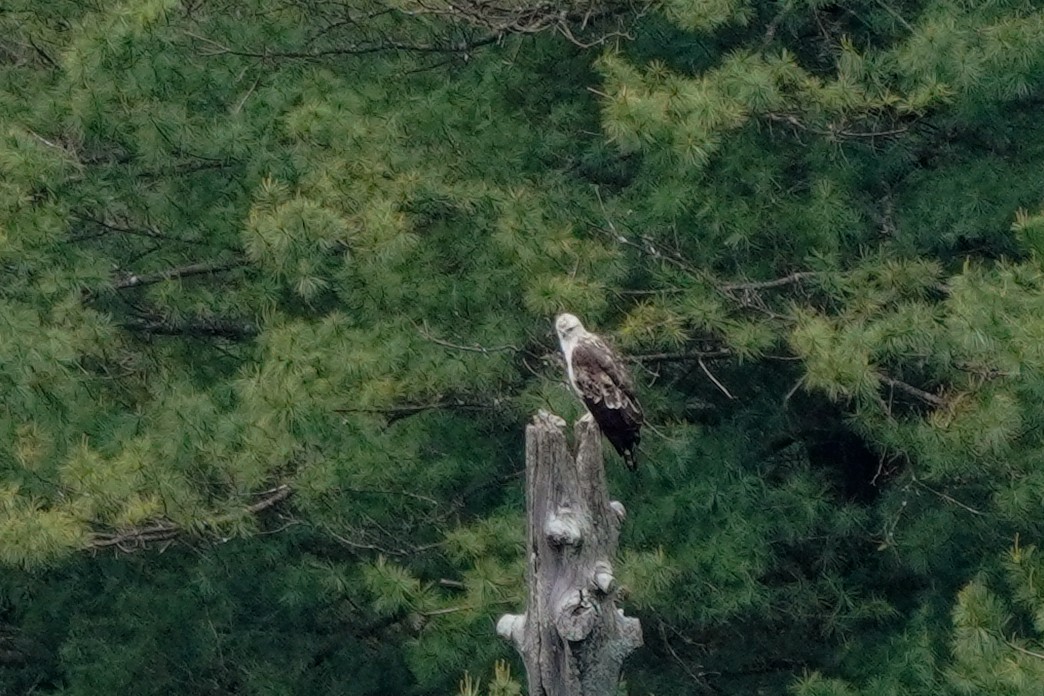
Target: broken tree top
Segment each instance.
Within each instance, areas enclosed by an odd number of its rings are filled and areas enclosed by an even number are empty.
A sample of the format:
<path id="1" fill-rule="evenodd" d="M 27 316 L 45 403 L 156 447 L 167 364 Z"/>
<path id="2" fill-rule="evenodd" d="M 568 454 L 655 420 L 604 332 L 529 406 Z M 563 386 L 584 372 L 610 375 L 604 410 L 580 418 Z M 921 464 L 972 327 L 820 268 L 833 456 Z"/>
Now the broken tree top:
<path id="1" fill-rule="evenodd" d="M 615 691 L 623 658 L 643 643 L 639 620 L 625 617 L 615 604 L 617 590 L 611 561 L 615 555 L 624 509 L 620 503 L 609 499 L 603 462 L 601 433 L 590 415 L 575 424 L 575 455 L 570 452 L 564 431 L 565 421 L 542 410 L 526 430 L 527 532 L 527 581 L 529 604 L 524 615 L 505 614 L 497 623 L 498 634 L 513 641 L 526 663 L 530 694 L 549 696 L 604 696 Z"/>

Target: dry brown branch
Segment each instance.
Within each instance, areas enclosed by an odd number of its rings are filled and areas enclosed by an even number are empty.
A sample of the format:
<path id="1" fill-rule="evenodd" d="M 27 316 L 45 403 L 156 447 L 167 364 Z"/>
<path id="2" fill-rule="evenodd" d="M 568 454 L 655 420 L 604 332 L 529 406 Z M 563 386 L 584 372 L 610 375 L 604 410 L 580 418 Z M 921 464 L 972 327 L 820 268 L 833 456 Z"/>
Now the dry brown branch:
<path id="1" fill-rule="evenodd" d="M 408 15 L 424 15 L 441 17 L 455 23 L 461 23 L 479 27 L 495 35 L 502 36 L 512 34 L 533 34 L 549 30 L 557 31 L 570 41 L 584 48 L 600 44 L 615 36 L 626 36 L 626 32 L 619 29 L 596 32 L 596 38 L 587 42 L 579 40 L 575 33 L 587 31 L 594 23 L 606 18 L 626 14 L 638 17 L 648 10 L 648 3 L 614 0 L 567 0 L 560 2 L 543 2 L 503 0 L 417 0 L 403 12 Z"/>
<path id="2" fill-rule="evenodd" d="M 459 55 L 465 58 L 476 49 L 494 44 L 511 35 L 529 35 L 550 31 L 556 32 L 577 46 L 589 48 L 616 38 L 629 38 L 626 27 L 647 11 L 651 4 L 637 0 L 568 0 L 561 2 L 494 0 L 416 0 L 365 15 L 338 14 L 337 18 L 329 17 L 327 25 L 314 34 L 298 50 L 276 50 L 230 46 L 212 38 L 188 31 L 183 33 L 199 45 L 199 53 L 204 56 L 231 55 L 265 60 L 280 59 L 317 61 L 331 58 L 389 52 Z M 428 18 L 436 18 L 445 22 L 443 30 L 428 42 L 413 42 L 405 34 L 399 37 L 386 34 L 375 20 L 388 13 L 421 22 Z M 610 27 L 602 26 L 603 21 L 614 17 L 619 20 Z M 339 42 L 337 33 L 355 33 Z M 312 47 L 321 40 L 327 46 Z M 461 36 L 470 32 L 478 32 L 471 36 Z"/>
<path id="3" fill-rule="evenodd" d="M 88 544 L 88 548 L 95 549 L 101 549 L 115 546 L 122 551 L 129 552 L 141 549 L 151 542 L 170 540 L 177 536 L 181 530 L 177 525 L 167 522 L 162 522 L 148 527 L 136 528 L 113 534 L 96 534 Z"/>

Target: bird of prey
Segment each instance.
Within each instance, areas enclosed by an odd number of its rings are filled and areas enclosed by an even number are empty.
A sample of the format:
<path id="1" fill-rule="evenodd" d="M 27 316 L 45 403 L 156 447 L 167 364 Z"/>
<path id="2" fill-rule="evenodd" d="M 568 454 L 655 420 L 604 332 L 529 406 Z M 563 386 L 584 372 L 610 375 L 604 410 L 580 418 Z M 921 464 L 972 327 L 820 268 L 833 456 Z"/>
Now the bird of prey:
<path id="1" fill-rule="evenodd" d="M 564 313 L 555 318 L 555 326 L 567 367 L 569 381 L 605 436 L 623 458 L 629 469 L 637 470 L 636 450 L 640 442 L 640 430 L 644 420 L 643 412 L 637 400 L 632 380 L 620 359 L 599 336 L 587 331 L 575 315 Z"/>

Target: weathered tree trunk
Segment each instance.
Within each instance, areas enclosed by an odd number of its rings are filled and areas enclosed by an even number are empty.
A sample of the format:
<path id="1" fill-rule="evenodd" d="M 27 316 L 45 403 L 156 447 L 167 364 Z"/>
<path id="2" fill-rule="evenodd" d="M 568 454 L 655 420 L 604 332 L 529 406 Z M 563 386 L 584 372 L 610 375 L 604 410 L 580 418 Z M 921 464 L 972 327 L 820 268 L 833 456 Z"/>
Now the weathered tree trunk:
<path id="1" fill-rule="evenodd" d="M 525 661 L 530 696 L 610 696 L 615 693 L 623 658 L 643 643 L 639 620 L 626 617 L 615 606 L 616 587 L 611 562 L 615 554 L 624 508 L 619 502 L 609 500 L 603 463 L 601 434 L 589 414 L 575 424 L 576 458 L 568 450 L 562 418 L 541 411 L 526 431 L 527 524 L 527 578 L 529 605 L 524 615 L 505 614 L 496 625 L 498 634 L 513 641 Z"/>

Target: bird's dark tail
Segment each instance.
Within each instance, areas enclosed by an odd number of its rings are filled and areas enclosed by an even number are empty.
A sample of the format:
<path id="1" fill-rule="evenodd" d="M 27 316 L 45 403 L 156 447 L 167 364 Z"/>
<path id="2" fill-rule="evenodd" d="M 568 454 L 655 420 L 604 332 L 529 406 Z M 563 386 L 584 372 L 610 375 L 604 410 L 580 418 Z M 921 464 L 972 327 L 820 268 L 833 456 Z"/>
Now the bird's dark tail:
<path id="1" fill-rule="evenodd" d="M 627 468 L 633 472 L 637 472 L 638 468 L 637 455 L 637 447 L 632 447 L 621 452 L 623 458 Z"/>

